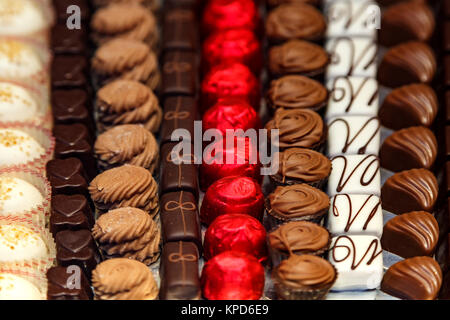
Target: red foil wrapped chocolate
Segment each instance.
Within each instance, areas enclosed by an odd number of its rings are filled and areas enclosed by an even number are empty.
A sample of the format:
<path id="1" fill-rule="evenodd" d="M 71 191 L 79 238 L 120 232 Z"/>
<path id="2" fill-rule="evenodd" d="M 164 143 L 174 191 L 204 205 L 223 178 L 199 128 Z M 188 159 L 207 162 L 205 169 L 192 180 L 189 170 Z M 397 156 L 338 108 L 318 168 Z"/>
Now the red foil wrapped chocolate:
<path id="1" fill-rule="evenodd" d="M 220 31 L 210 35 L 203 44 L 203 51 L 202 55 L 203 59 L 203 67 L 205 74 L 213 66 L 223 63 L 229 63 L 238 62 L 244 64 L 250 68 L 256 75 L 260 74 L 262 63 L 262 54 L 260 42 L 252 31 L 245 29 L 234 29 L 230 30 Z"/>
<path id="2" fill-rule="evenodd" d="M 209 227 L 205 233 L 204 246 L 204 257 L 208 260 L 217 255 L 223 252 L 231 250 L 247 253 L 257 258 L 261 262 L 267 259 L 266 236 L 266 232 L 264 227 L 258 220 L 251 216 L 246 214 L 226 214 L 217 217 Z"/>
<path id="3" fill-rule="evenodd" d="M 222 30 L 235 29 L 242 28 L 251 30 L 258 33 L 261 25 L 258 10 L 253 0 L 211 0 L 207 2 L 203 13 L 202 28 L 203 33 L 206 34 Z"/>
<path id="4" fill-rule="evenodd" d="M 264 287 L 265 276 L 263 267 L 256 258 L 245 253 L 234 251 L 226 251 L 216 256 L 207 262 L 203 268 L 201 277 L 202 293 L 205 298 L 209 300 L 257 300 L 262 296 Z"/>
<path id="5" fill-rule="evenodd" d="M 260 100 L 260 85 L 258 80 L 248 67 L 240 63 L 225 64 L 225 63 L 213 67 L 205 76 L 202 82 L 201 89 L 201 108 L 203 113 L 222 98 L 231 97 L 244 99 L 250 103 L 255 110 L 259 110 Z"/>
<path id="6" fill-rule="evenodd" d="M 226 130 L 229 129 L 236 130 L 241 129 L 245 132 L 249 129 L 253 129 L 257 130 L 261 128 L 261 122 L 259 116 L 249 103 L 244 100 L 235 98 L 224 98 L 216 103 L 213 107 L 207 110 L 203 116 L 202 120 L 203 132 L 209 129 L 217 129 L 224 135 L 226 134 Z"/>
<path id="7" fill-rule="evenodd" d="M 200 218 L 203 223 L 210 225 L 218 216 L 237 213 L 249 215 L 261 221 L 263 215 L 264 205 L 263 193 L 259 184 L 252 178 L 240 176 L 229 176 L 221 179 L 215 182 L 207 191 L 203 200 L 200 212 Z"/>
<path id="8" fill-rule="evenodd" d="M 259 182 L 261 181 L 261 166 L 257 146 L 257 141 L 251 139 L 247 137 L 242 137 L 238 136 L 233 138 L 234 144 L 227 143 L 230 139 L 223 139 L 212 143 L 204 149 L 203 161 L 200 167 L 200 172 L 199 177 L 201 190 L 205 191 L 216 181 L 224 177 L 233 176 L 243 176 L 250 177 Z"/>

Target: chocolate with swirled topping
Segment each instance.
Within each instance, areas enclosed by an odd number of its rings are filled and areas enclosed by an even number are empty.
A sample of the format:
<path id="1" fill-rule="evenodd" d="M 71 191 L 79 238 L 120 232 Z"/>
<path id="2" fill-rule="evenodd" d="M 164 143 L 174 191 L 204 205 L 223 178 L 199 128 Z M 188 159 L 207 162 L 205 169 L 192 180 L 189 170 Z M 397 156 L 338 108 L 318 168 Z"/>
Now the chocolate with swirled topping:
<path id="1" fill-rule="evenodd" d="M 433 165 L 437 155 L 437 141 L 433 132 L 425 127 L 417 126 L 415 127 L 406 128 L 395 132 L 385 140 L 380 149 L 380 158 L 381 166 L 391 171 L 396 172 L 416 168 L 425 168 L 430 169 Z"/>
<path id="2" fill-rule="evenodd" d="M 325 18 L 317 9 L 310 5 L 302 3 L 290 3 L 286 4 L 283 4 L 271 11 L 268 15 L 266 21 L 266 34 L 270 42 L 279 42 L 292 39 L 317 40 L 323 37 L 326 27 Z"/>
<path id="3" fill-rule="evenodd" d="M 426 169 L 412 169 L 397 173 L 387 179 L 381 190 L 382 208 L 395 214 L 400 214 L 412 211 L 423 211 L 432 212 L 437 199 L 438 191 L 438 184 L 436 178 L 433 173 Z"/>
<path id="4" fill-rule="evenodd" d="M 384 292 L 401 299 L 412 300 L 434 300 L 438 295 L 442 282 L 443 274 L 437 262 L 433 258 L 421 256 L 412 258 L 411 258 L 398 262 L 390 267 L 384 276 L 381 285 L 381 290 Z"/>
<path id="5" fill-rule="evenodd" d="M 274 217 L 281 220 L 309 220 L 313 218 L 319 218 L 325 214 L 329 207 L 330 203 L 328 196 L 325 193 L 318 189 L 305 184 L 295 184 L 297 185 L 285 186 L 280 186 L 276 188 L 274 192 L 269 195 L 267 205 L 268 213 Z"/>
<path id="6" fill-rule="evenodd" d="M 268 239 L 270 246 L 274 249 L 287 253 L 320 255 L 328 249 L 330 235 L 326 229 L 314 223 L 306 221 L 292 221 L 281 226 L 269 234 Z"/>
<path id="7" fill-rule="evenodd" d="M 317 113 L 311 110 L 303 109 L 279 109 L 275 111 L 273 119 L 268 122 L 265 127 L 269 132 L 273 129 L 279 129 L 279 142 L 278 142 L 280 149 L 295 147 L 318 149 L 323 144 L 325 137 L 325 127 L 321 118 Z"/>
<path id="8" fill-rule="evenodd" d="M 273 76 L 277 76 L 289 74 L 301 74 L 309 76 L 315 76 L 324 72 L 324 70 L 329 61 L 329 57 L 326 51 L 321 47 L 308 41 L 296 40 L 291 40 L 280 45 L 272 47 L 269 51 L 269 71 Z"/>
<path id="9" fill-rule="evenodd" d="M 431 82 L 436 72 L 437 66 L 433 50 L 427 45 L 427 44 L 416 41 L 409 41 L 393 47 L 384 55 L 378 70 L 378 80 L 381 84 L 392 88 L 416 82 L 425 83 Z"/>
<path id="10" fill-rule="evenodd" d="M 429 86 L 425 84 L 417 84 L 417 83 L 397 88 L 390 92 L 385 99 L 379 111 L 379 117 L 381 122 L 385 127 L 396 130 L 412 126 L 421 125 L 428 127 L 432 124 L 437 114 L 438 108 L 438 100 L 435 91 Z"/>
<path id="11" fill-rule="evenodd" d="M 269 89 L 266 96 L 269 106 L 273 109 L 283 108 L 288 109 L 309 109 L 317 111 L 326 105 L 326 101 L 328 96 L 326 88 L 321 84 L 319 82 L 304 76 L 296 75 L 288 75 L 275 80 L 271 81 Z"/>
<path id="12" fill-rule="evenodd" d="M 398 255 L 404 258 L 408 258 L 416 256 L 432 256 L 436 248 L 439 236 L 439 226 L 437 221 L 430 213 L 423 211 L 415 211 L 408 213 L 402 214 L 391 219 L 385 224 L 381 241 L 383 249 Z"/>

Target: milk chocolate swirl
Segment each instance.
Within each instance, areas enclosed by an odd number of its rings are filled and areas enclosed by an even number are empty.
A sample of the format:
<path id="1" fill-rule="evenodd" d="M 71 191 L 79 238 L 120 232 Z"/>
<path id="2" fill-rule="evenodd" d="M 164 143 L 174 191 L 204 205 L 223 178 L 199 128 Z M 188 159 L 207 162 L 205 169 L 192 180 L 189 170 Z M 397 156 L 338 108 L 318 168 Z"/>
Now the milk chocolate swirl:
<path id="1" fill-rule="evenodd" d="M 433 50 L 425 43 L 414 41 L 410 41 L 398 45 L 390 49 L 384 56 L 381 62 L 378 72 L 378 79 L 381 84 L 390 87 L 395 87 L 408 84 L 415 82 L 429 83 L 433 78 L 436 72 L 437 66 Z"/>
<path id="2" fill-rule="evenodd" d="M 381 190 L 382 208 L 396 214 L 400 214 L 412 211 L 425 211 L 432 212 L 437 199 L 438 189 L 438 184 L 436 178 L 433 173 L 426 169 L 413 169 L 397 173 L 387 179 Z"/>
<path id="3" fill-rule="evenodd" d="M 150 270 L 146 265 L 134 260 L 122 258 L 117 258 L 104 261 L 98 265 L 92 274 L 92 282 L 97 300 L 152 300 L 156 298 L 158 294 L 158 287 Z"/>
<path id="4" fill-rule="evenodd" d="M 98 130 L 102 132 L 112 127 L 122 124 L 142 124 L 144 128 L 152 132 L 158 132 L 162 119 L 162 111 L 159 105 L 157 98 L 150 88 L 136 81 L 124 80 L 117 80 L 108 84 L 100 89 L 97 94 L 96 106 L 98 113 Z"/>
<path id="5" fill-rule="evenodd" d="M 290 75 L 271 81 L 269 90 L 267 92 L 267 100 L 269 105 L 274 109 L 280 108 L 291 109 L 308 109 L 317 110 L 325 106 L 328 94 L 326 88 L 321 84 L 319 82 L 304 76 L 296 75 Z"/>
<path id="6" fill-rule="evenodd" d="M 269 51 L 269 70 L 272 75 L 299 74 L 302 74 L 310 76 L 314 76 L 323 72 L 329 60 L 329 57 L 326 51 L 321 47 L 310 42 L 299 40 L 291 40 L 278 46 L 272 47 Z"/>
<path id="7" fill-rule="evenodd" d="M 382 145 L 380 151 L 380 156 L 381 166 L 391 171 L 395 172 L 415 168 L 425 168 L 430 169 L 434 163 L 437 155 L 437 141 L 433 132 L 429 128 L 418 126 L 416 127 L 409 127 L 395 132 L 386 139 Z"/>
<path id="8" fill-rule="evenodd" d="M 388 94 L 381 107 L 379 113 L 380 120 L 383 125 L 391 129 L 397 130 L 403 128 L 417 125 L 421 125 L 429 127 L 433 122 L 437 114 L 438 108 L 438 100 L 435 92 L 430 86 L 423 84 L 410 84 L 395 89 Z"/>
<path id="9" fill-rule="evenodd" d="M 158 61 L 156 56 L 149 46 L 140 41 L 120 38 L 116 38 L 100 46 L 92 59 L 92 68 L 98 75 L 106 78 L 106 83 L 115 79 L 135 80 L 143 83 L 154 89 L 159 85 L 160 75 L 158 68 Z"/>
<path id="10" fill-rule="evenodd" d="M 328 249 L 329 239 L 330 239 L 328 231 L 324 228 L 314 223 L 306 221 L 293 221 L 282 225 L 274 231 L 269 234 L 269 243 L 272 248 L 284 252 L 299 254 L 314 254 L 316 255 L 321 254 Z"/>
<path id="11" fill-rule="evenodd" d="M 276 277 L 286 286 L 294 288 L 314 288 L 327 287 L 335 281 L 336 277 L 336 272 L 333 266 L 325 259 L 311 255 L 291 255 L 288 260 L 283 260 L 275 270 Z"/>
<path id="12" fill-rule="evenodd" d="M 147 43 L 151 46 L 155 45 L 157 41 L 157 31 L 156 20 L 151 11 L 138 4 L 134 4 L 116 3 L 100 9 L 93 15 L 91 23 L 92 33 L 92 38 L 97 45 L 102 44 L 114 38 L 123 38 L 142 41 Z"/>
<path id="13" fill-rule="evenodd" d="M 317 148 L 322 144 L 325 136 L 324 131 L 324 125 L 321 117 L 314 111 L 306 109 L 277 109 L 272 120 L 271 120 L 266 124 L 266 128 L 269 132 L 273 129 L 279 129 L 279 147 L 282 148 L 298 147 L 311 148 Z"/>
<path id="14" fill-rule="evenodd" d="M 401 299 L 414 300 L 435 300 L 442 284 L 442 271 L 437 262 L 432 257 L 423 257 L 421 256 L 407 259 L 396 263 L 390 267 L 384 276 L 381 285 L 381 290 L 384 292 Z"/>
<path id="15" fill-rule="evenodd" d="M 278 42 L 293 39 L 318 40 L 323 36 L 326 29 L 326 24 L 324 16 L 315 8 L 310 5 L 302 3 L 289 3 L 281 5 L 269 12 L 266 21 L 266 34 L 269 40 L 269 41 Z"/>
<path id="16" fill-rule="evenodd" d="M 296 185 L 277 187 L 274 192 L 270 194 L 268 198 L 269 204 L 268 213 L 283 220 L 303 218 L 310 218 L 313 216 L 317 217 L 325 214 L 329 207 L 329 198 L 325 193 L 318 189 L 305 184 L 296 184 Z"/>
<path id="17" fill-rule="evenodd" d="M 404 258 L 407 258 L 415 256 L 432 256 L 435 250 L 439 236 L 439 226 L 435 218 L 431 214 L 424 211 L 413 211 L 415 212 L 406 213 L 399 215 L 391 219 L 385 224 L 381 241 L 383 249 L 394 253 Z"/>
<path id="18" fill-rule="evenodd" d="M 148 131 L 143 127 L 138 125 L 121 125 L 112 128 L 98 136 L 94 146 L 95 154 L 98 159 L 99 165 L 103 170 L 128 163 L 134 165 L 144 167 L 153 173 L 158 163 L 159 153 L 159 148 L 156 140 L 152 133 Z"/>
<path id="19" fill-rule="evenodd" d="M 124 165 L 122 166 L 108 170 L 95 177 L 90 184 L 89 189 L 91 197 L 99 211 L 102 212 L 112 209 L 123 207 L 136 207 L 148 212 L 153 217 L 159 212 L 158 190 L 158 186 L 156 182 L 149 171 L 141 167 L 130 165 Z"/>

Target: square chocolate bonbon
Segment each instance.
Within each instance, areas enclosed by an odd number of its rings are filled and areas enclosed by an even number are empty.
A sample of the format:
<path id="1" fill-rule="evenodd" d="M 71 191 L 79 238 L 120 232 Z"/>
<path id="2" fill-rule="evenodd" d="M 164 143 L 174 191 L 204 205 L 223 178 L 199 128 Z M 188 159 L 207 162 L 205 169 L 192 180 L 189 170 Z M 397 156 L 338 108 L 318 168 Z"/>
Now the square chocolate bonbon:
<path id="1" fill-rule="evenodd" d="M 172 10 L 167 11 L 163 19 L 163 29 L 162 48 L 164 52 L 171 50 L 183 50 L 195 52 L 198 50 L 199 46 L 198 28 L 194 11 L 189 9 L 177 8 Z"/>
<path id="2" fill-rule="evenodd" d="M 163 118 L 160 133 L 161 143 L 163 144 L 171 141 L 171 136 L 174 130 L 179 129 L 186 129 L 189 133 L 190 137 L 187 137 L 191 142 L 194 137 L 194 122 L 197 118 L 198 107 L 196 99 L 192 97 L 182 96 L 175 97 L 169 97 L 164 100 L 163 111 Z"/>
<path id="3" fill-rule="evenodd" d="M 87 54 L 87 37 L 85 29 L 68 29 L 65 24 L 58 24 L 53 27 L 52 32 L 52 39 L 51 48 L 53 53 L 57 55 L 64 54 L 79 54 L 83 55 Z"/>
<path id="4" fill-rule="evenodd" d="M 53 195 L 58 194 L 82 194 L 89 198 L 87 178 L 82 164 L 80 160 L 76 158 L 69 158 L 67 159 L 55 159 L 48 162 L 46 166 L 46 171 L 47 177 L 51 185 Z"/>
<path id="5" fill-rule="evenodd" d="M 50 230 L 54 235 L 63 230 L 72 230 L 91 229 L 93 222 L 93 214 L 89 206 L 88 200 L 84 195 L 78 194 L 72 195 L 56 195 L 52 196 L 50 222 Z"/>
<path id="6" fill-rule="evenodd" d="M 169 51 L 163 56 L 162 73 L 162 87 L 161 92 L 163 96 L 178 95 L 196 96 L 198 89 L 198 81 L 197 79 L 198 71 L 196 59 L 196 55 L 192 52 L 174 51 Z"/>
<path id="7" fill-rule="evenodd" d="M 87 73 L 88 63 L 86 57 L 79 55 L 56 55 L 53 60 L 51 74 L 52 84 L 53 88 L 85 88 L 88 86 Z"/>
<path id="8" fill-rule="evenodd" d="M 93 293 L 88 280 L 86 276 L 81 272 L 77 275 L 75 275 L 76 269 L 60 266 L 50 268 L 47 272 L 47 277 L 48 285 L 47 296 L 48 300 L 93 300 Z M 78 279 L 76 283 L 69 282 L 73 279 Z M 76 276 L 76 278 L 72 277 Z"/>

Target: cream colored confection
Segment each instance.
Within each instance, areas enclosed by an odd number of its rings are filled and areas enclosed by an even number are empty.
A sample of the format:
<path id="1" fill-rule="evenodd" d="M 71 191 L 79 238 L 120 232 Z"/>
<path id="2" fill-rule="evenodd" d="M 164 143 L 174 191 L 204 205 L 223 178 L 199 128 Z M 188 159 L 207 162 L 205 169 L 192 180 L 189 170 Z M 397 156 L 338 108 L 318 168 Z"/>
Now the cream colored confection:
<path id="1" fill-rule="evenodd" d="M 27 90 L 20 86 L 5 82 L 0 82 L 0 121 L 4 122 L 21 121 L 34 121 L 39 115 L 39 108 L 37 103 L 30 93 Z"/>
<path id="2" fill-rule="evenodd" d="M 43 204 L 44 199 L 40 191 L 34 186 L 25 180 L 13 177 L 0 176 L 0 214 L 19 214 L 34 209 Z"/>
<path id="3" fill-rule="evenodd" d="M 0 129 L 0 166 L 7 166 L 23 164 L 38 158 L 45 153 L 44 148 L 31 136 L 26 132 L 16 129 Z"/>
<path id="4" fill-rule="evenodd" d="M 6 225 L 0 225 L 0 262 L 9 262 L 36 259 L 44 259 L 48 258 L 48 252 L 46 244 L 38 233 L 27 227 L 16 224 L 10 224 Z"/>
<path id="5" fill-rule="evenodd" d="M 8 273 L 0 273 L 0 300 L 45 300 L 45 297 L 33 283 L 25 279 L 25 278 Z"/>
<path id="6" fill-rule="evenodd" d="M 46 28 L 47 24 L 42 10 L 40 10 L 35 0 L 0 0 L 0 35 L 7 36 L 30 36 Z"/>
<path id="7" fill-rule="evenodd" d="M 40 72 L 43 70 L 43 64 L 37 52 L 29 45 L 24 42 L 14 40 L 0 39 L 0 71 L 1 69 L 0 77 L 8 79 L 22 79 L 27 78 Z"/>

